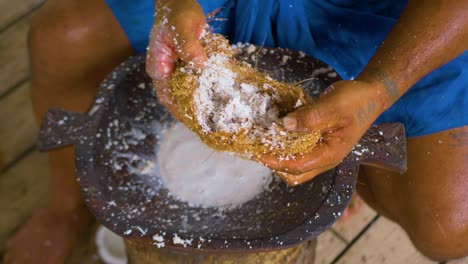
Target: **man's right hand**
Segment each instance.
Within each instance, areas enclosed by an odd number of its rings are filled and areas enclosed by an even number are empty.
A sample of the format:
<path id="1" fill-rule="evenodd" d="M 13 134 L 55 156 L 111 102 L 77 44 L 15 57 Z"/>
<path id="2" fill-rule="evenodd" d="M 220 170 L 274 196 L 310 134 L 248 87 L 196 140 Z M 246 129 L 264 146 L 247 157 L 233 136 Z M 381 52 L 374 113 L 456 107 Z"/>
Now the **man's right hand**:
<path id="1" fill-rule="evenodd" d="M 206 60 L 203 48 L 199 40 L 200 36 L 205 28 L 206 19 L 200 6 L 196 0 L 156 0 L 155 21 L 151 32 L 148 52 L 146 62 L 146 70 L 150 77 L 156 81 L 156 90 L 159 101 L 171 111 L 174 115 L 177 112 L 175 106 L 171 99 L 168 82 L 170 76 L 174 70 L 175 62 L 180 59 L 187 63 L 193 62 L 194 67 L 201 67 Z"/>

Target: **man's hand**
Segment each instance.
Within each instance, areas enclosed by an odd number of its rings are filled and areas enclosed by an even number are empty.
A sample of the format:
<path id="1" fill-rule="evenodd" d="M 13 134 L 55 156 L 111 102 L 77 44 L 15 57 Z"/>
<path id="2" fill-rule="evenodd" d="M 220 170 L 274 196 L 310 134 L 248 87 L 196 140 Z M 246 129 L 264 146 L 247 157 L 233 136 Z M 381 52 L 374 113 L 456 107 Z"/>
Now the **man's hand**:
<path id="1" fill-rule="evenodd" d="M 162 1 L 156 1 L 155 21 L 151 33 L 146 62 L 146 69 L 149 76 L 155 80 L 157 84 L 156 88 L 159 101 L 169 109 L 173 113 L 175 113 L 175 107 L 172 101 L 169 93 L 168 80 L 173 71 L 177 60 L 181 59 L 187 63 L 193 62 L 195 67 L 201 67 L 206 60 L 203 48 L 199 40 L 204 28 L 206 22 L 204 14 L 199 4 L 194 0 L 188 0 L 180 1 L 170 0 Z"/>
<path id="2" fill-rule="evenodd" d="M 297 157 L 293 160 L 280 160 L 276 157 L 270 156 L 263 156 L 259 160 L 276 171 L 279 176 L 290 185 L 297 185 L 307 181 L 319 174 L 337 166 L 342 160 L 353 148 L 368 128 L 383 111 L 383 104 L 378 87 L 365 82 L 357 81 L 341 81 L 330 86 L 326 93 L 315 103 L 305 106 L 286 116 L 283 120 L 283 125 L 290 131 L 297 132 L 318 131 L 322 133 L 323 139 L 314 151 Z"/>

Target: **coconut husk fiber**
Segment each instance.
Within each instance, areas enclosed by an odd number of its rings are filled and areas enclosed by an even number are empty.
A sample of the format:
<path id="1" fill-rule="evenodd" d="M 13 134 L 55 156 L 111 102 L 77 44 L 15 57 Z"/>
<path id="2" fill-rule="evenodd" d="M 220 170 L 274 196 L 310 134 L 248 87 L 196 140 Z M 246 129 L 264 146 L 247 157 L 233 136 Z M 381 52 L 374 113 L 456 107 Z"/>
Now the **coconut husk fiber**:
<path id="1" fill-rule="evenodd" d="M 274 155 L 286 159 L 293 158 L 298 155 L 312 151 L 320 138 L 320 133 L 296 133 L 288 132 L 283 126 L 280 118 L 293 111 L 299 106 L 310 103 L 311 99 L 300 86 L 279 82 L 260 72 L 246 63 L 235 60 L 236 48 L 229 45 L 228 40 L 220 35 L 207 31 L 201 39 L 209 62 L 200 70 L 194 70 L 192 66 L 179 62 L 170 80 L 170 86 L 171 94 L 183 123 L 194 132 L 198 134 L 202 141 L 215 150 L 226 151 L 249 156 Z M 205 111 L 203 103 L 197 96 L 200 92 L 205 69 L 213 69 L 214 65 L 221 78 L 226 74 L 230 74 L 234 80 L 233 89 L 241 89 L 241 87 L 250 87 L 248 92 L 242 90 L 247 97 L 252 96 L 266 102 L 266 107 L 262 108 L 269 113 L 268 119 L 257 116 L 255 120 L 237 118 L 227 119 L 228 125 L 232 129 L 217 129 L 212 117 L 218 114 L 210 112 L 205 119 L 199 113 Z M 223 94 L 217 96 L 207 97 L 203 100 L 225 100 Z M 229 59 L 220 62 L 216 61 L 216 56 L 222 56 Z M 228 107 L 223 106 L 217 111 L 225 111 Z M 212 84 L 217 87 L 223 83 Z"/>

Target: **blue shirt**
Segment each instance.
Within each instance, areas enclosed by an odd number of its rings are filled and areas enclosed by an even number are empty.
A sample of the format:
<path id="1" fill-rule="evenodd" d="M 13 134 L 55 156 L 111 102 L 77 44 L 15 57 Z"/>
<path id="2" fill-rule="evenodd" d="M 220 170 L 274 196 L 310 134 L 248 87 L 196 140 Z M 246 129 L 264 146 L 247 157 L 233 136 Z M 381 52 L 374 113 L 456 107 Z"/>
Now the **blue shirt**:
<path id="1" fill-rule="evenodd" d="M 359 74 L 387 35 L 407 4 L 407 0 L 383 0 L 379 1 L 365 0 L 198 0 L 206 15 L 221 7 L 216 17 L 227 19 L 222 21 L 215 20 L 210 23 L 214 31 L 227 36 L 232 43 L 242 42 L 273 47 L 282 47 L 302 51 L 325 62 L 334 68 L 343 79 L 351 79 Z M 468 124 L 468 51 L 457 58 L 429 74 L 418 82 L 389 109 L 378 118 L 376 123 L 391 122 L 400 122 L 404 124 L 408 136 L 420 136 Z M 153 22 L 154 6 L 153 0 L 105 0 L 119 22 L 137 53 L 144 52 L 148 44 L 150 30 Z"/>

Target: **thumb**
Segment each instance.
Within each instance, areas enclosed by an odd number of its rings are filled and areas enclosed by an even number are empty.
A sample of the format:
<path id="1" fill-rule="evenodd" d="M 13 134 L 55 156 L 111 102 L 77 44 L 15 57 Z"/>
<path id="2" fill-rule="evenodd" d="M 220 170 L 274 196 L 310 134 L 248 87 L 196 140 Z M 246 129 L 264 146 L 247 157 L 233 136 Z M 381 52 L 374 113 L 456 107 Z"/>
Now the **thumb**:
<path id="1" fill-rule="evenodd" d="M 192 62 L 194 63 L 196 67 L 202 67 L 206 60 L 206 56 L 202 45 L 199 38 L 203 29 L 203 25 L 198 26 L 195 31 L 189 32 L 188 28 L 183 30 L 180 35 L 178 41 L 180 44 L 177 50 L 178 54 L 183 61 L 187 63 Z"/>
<path id="2" fill-rule="evenodd" d="M 301 108 L 296 111 L 289 114 L 283 118 L 283 125 L 288 131 L 293 132 L 303 132 L 322 131 L 320 132 L 328 131 L 334 128 L 337 120 L 337 116 L 336 112 L 332 110 L 326 105 L 317 103 L 317 104 L 306 106 Z"/>

